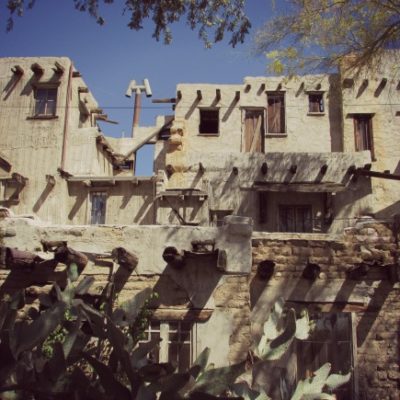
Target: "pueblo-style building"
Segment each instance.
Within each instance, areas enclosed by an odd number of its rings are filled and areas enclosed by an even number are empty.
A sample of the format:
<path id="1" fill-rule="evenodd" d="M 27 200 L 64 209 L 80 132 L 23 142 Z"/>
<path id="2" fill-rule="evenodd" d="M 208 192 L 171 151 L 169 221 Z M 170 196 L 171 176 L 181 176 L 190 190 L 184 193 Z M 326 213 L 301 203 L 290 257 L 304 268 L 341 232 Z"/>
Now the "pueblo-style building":
<path id="1" fill-rule="evenodd" d="M 259 336 L 271 305 L 280 297 L 295 309 L 307 308 L 317 327 L 308 341 L 294 343 L 285 359 L 271 367 L 282 379 L 301 380 L 329 360 L 335 373 L 353 371 L 351 382 L 336 393 L 338 399 L 398 399 L 400 394 L 399 348 L 400 318 L 399 275 L 400 153 L 400 76 L 394 53 L 388 52 L 378 71 L 362 71 L 356 75 L 344 69 L 335 74 L 310 75 L 293 77 L 245 77 L 243 83 L 229 85 L 207 84 L 179 84 L 173 98 L 155 100 L 171 103 L 171 115 L 159 116 L 152 127 L 135 127 L 133 138 L 109 138 L 96 123 L 109 120 L 69 58 L 50 57 L 0 59 L 0 197 L 3 218 L 0 224 L 3 250 L 0 295 L 25 287 L 45 287 L 59 278 L 60 271 L 38 278 L 15 271 L 7 266 L 7 249 L 15 248 L 49 258 L 40 243 L 47 240 L 66 241 L 73 249 L 91 255 L 82 275 L 95 275 L 96 283 L 92 296 L 99 296 L 109 279 L 103 264 L 112 265 L 113 250 L 121 247 L 139 257 L 135 273 L 120 280 L 120 299 L 126 298 L 149 286 L 159 293 L 148 335 L 164 338 L 156 357 L 163 362 L 172 359 L 184 369 L 206 345 L 211 348 L 211 360 L 219 366 L 245 358 L 254 338 Z M 143 145 L 154 144 L 154 167 L 152 176 L 135 175 L 136 153 Z M 269 382 L 266 389 L 278 399 L 274 383 Z M 178 332 L 176 343 L 168 340 L 168 334 Z"/>

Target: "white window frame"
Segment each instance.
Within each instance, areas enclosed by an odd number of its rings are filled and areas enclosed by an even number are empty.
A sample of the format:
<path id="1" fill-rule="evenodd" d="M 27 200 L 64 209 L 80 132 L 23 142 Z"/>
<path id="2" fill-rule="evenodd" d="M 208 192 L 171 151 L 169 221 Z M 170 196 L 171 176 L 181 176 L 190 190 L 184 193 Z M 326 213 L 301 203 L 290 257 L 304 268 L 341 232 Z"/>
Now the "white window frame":
<path id="1" fill-rule="evenodd" d="M 151 322 L 145 332 L 146 338 L 139 341 L 139 343 L 144 343 L 148 342 L 152 340 L 152 333 L 159 333 L 161 341 L 159 345 L 158 355 L 160 363 L 164 363 L 169 362 L 169 347 L 171 343 L 169 339 L 169 332 L 174 333 L 170 327 L 171 323 L 178 325 L 178 331 L 181 332 L 181 324 L 186 321 L 173 320 L 169 321 L 151 321 L 154 323 L 159 322 L 160 326 L 159 328 L 154 328 Z M 190 365 L 192 365 L 196 358 L 197 354 L 197 326 L 195 322 L 190 322 L 192 325 L 190 332 L 190 337 L 188 341 L 184 341 L 183 343 L 190 343 Z M 176 367 L 179 368 L 178 364 Z"/>

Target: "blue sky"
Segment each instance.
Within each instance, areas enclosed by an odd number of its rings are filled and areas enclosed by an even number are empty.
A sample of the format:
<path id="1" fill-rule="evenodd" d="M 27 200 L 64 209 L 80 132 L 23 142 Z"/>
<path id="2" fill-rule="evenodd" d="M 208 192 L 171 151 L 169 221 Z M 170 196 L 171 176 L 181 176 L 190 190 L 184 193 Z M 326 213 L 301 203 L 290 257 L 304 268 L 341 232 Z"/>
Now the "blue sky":
<path id="1" fill-rule="evenodd" d="M 5 32 L 5 10 L 0 7 L 0 53 L 0 57 L 21 56 L 67 56 L 71 58 L 99 103 L 111 120 L 117 120 L 120 125 L 102 124 L 102 128 L 106 135 L 119 137 L 124 133 L 129 136 L 131 128 L 133 100 L 123 96 L 131 78 L 141 82 L 144 77 L 149 79 L 153 93 L 153 98 L 174 97 L 176 85 L 180 83 L 241 83 L 244 76 L 258 76 L 266 74 L 266 60 L 262 57 L 255 57 L 252 53 L 251 35 L 248 36 L 246 43 L 233 49 L 225 41 L 217 44 L 211 49 L 205 49 L 203 44 L 183 21 L 172 26 L 173 44 L 165 45 L 151 37 L 153 27 L 151 22 L 144 24 L 144 29 L 140 31 L 131 31 L 127 26 L 129 16 L 123 16 L 121 2 L 116 0 L 114 5 L 102 5 L 101 14 L 106 18 L 106 25 L 100 26 L 86 13 L 79 12 L 74 9 L 72 0 L 37 0 L 35 7 L 31 10 L 27 10 L 23 18 L 15 18 L 14 29 L 9 33 Z M 247 0 L 246 10 L 253 26 L 252 33 L 276 11 L 272 10 L 271 0 Z M 156 114 L 171 114 L 171 105 L 154 104 L 143 95 L 140 125 L 153 125 Z M 150 174 L 151 146 L 139 155 L 137 175 Z M 281 1 L 278 8 L 282 9 L 285 2 Z"/>

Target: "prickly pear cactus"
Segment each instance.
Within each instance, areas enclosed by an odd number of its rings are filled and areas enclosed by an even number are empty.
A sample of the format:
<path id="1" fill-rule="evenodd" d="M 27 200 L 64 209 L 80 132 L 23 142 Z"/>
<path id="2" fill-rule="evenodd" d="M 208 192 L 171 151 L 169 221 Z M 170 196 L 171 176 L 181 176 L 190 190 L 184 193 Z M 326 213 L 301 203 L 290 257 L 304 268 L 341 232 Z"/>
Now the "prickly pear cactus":
<path id="1" fill-rule="evenodd" d="M 330 363 L 326 363 L 314 373 L 314 377 L 299 382 L 294 393 L 290 398 L 290 400 L 335 400 L 336 396 L 324 392 L 324 390 L 332 391 L 349 381 L 351 377 L 351 372 L 345 375 L 335 374 L 330 375 L 331 365 Z"/>
<path id="2" fill-rule="evenodd" d="M 310 322 L 307 311 L 303 311 L 301 318 L 296 319 L 296 314 L 294 309 L 289 309 L 284 313 L 284 303 L 283 299 L 279 299 L 271 309 L 270 315 L 264 325 L 263 334 L 259 342 L 254 351 L 256 356 L 265 361 L 271 361 L 280 359 L 286 352 L 295 338 L 300 340 L 304 340 L 308 338 L 312 325 Z"/>

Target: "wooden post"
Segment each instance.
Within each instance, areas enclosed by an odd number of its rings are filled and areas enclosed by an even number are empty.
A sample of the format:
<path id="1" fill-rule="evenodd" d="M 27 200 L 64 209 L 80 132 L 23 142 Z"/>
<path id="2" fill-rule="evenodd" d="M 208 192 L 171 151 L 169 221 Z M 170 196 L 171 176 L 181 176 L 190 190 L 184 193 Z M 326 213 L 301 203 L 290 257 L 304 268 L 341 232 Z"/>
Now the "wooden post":
<path id="1" fill-rule="evenodd" d="M 81 270 L 86 266 L 88 262 L 88 257 L 84 254 L 74 250 L 71 248 L 63 244 L 64 245 L 58 246 L 55 250 L 54 259 L 59 262 L 66 264 L 68 266 L 73 263 L 74 263 L 79 267 L 77 268 Z"/>
<path id="2" fill-rule="evenodd" d="M 35 265 L 44 260 L 36 254 L 26 251 L 22 251 L 15 248 L 8 248 L 7 246 L 6 251 L 5 262 L 7 269 L 22 268 L 28 268 L 32 269 Z"/>
<path id="3" fill-rule="evenodd" d="M 118 247 L 113 249 L 111 255 L 112 259 L 116 262 L 122 267 L 130 271 L 133 271 L 136 267 L 139 261 L 138 257 L 134 254 L 126 250 L 126 249 L 122 247 Z"/>

